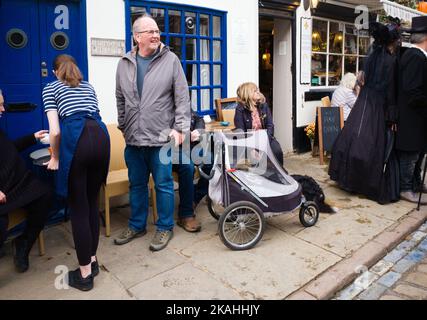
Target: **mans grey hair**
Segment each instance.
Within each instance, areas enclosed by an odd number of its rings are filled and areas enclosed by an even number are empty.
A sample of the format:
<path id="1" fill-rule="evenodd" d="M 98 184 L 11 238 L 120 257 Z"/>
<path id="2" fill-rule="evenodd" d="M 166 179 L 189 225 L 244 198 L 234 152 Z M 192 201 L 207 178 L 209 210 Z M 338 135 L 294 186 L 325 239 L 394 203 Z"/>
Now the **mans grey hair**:
<path id="1" fill-rule="evenodd" d="M 156 20 L 149 14 L 148 13 L 144 13 L 135 20 L 132 27 L 132 32 L 134 33 L 139 32 L 138 29 L 138 25 L 141 19 L 142 20 L 144 18 L 148 18 L 153 20 L 157 24 Z"/>
<path id="2" fill-rule="evenodd" d="M 410 40 L 412 44 L 418 44 L 424 42 L 427 38 L 427 33 L 415 33 L 411 35 L 411 40 Z"/>
<path id="3" fill-rule="evenodd" d="M 0 96 L 4 95 L 2 94 L 2 90 L 0 88 Z"/>

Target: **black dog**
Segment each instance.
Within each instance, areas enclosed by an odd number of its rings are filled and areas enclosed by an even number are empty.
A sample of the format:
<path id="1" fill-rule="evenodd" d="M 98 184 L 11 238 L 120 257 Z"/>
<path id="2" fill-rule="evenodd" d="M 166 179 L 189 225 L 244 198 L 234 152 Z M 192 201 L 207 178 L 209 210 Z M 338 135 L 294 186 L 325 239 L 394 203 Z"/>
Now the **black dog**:
<path id="1" fill-rule="evenodd" d="M 325 197 L 324 193 L 322 189 L 319 185 L 313 178 L 309 176 L 295 175 L 290 175 L 302 186 L 302 192 L 307 201 L 314 201 L 318 206 L 320 212 L 325 213 L 335 213 L 337 210 L 333 208 L 329 205 L 325 203 Z"/>

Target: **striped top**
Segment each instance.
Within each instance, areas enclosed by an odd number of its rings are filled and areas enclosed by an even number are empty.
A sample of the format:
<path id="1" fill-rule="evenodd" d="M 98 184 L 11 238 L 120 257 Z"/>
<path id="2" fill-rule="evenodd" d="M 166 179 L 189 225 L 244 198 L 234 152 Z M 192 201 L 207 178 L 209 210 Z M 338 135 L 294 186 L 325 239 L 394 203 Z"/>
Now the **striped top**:
<path id="1" fill-rule="evenodd" d="M 99 113 L 98 102 L 94 88 L 87 81 L 82 81 L 78 87 L 73 88 L 57 80 L 46 85 L 42 93 L 45 112 L 56 110 L 60 118 L 63 118 L 79 112 Z"/>
<path id="2" fill-rule="evenodd" d="M 346 121 L 357 99 L 357 97 L 353 90 L 350 89 L 343 86 L 339 86 L 334 92 L 332 97 L 331 106 L 333 107 L 337 107 L 342 106 L 343 108 L 344 117 L 344 121 Z"/>

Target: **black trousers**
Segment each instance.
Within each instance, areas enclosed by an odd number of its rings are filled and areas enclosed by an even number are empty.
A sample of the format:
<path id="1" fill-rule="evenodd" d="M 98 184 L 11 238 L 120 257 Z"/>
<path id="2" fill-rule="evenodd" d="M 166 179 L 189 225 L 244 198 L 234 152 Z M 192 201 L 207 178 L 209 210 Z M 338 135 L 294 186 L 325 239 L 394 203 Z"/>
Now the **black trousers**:
<path id="1" fill-rule="evenodd" d="M 53 195 L 51 191 L 46 191 L 42 196 L 31 202 L 23 207 L 28 214 L 27 216 L 26 225 L 25 229 L 21 237 L 25 238 L 28 242 L 29 249 L 30 249 L 39 235 L 40 231 L 43 229 L 46 222 L 49 216 L 49 212 L 52 202 L 52 197 Z M 0 216 L 0 248 L 7 237 L 8 217 L 7 214 Z"/>
<path id="2" fill-rule="evenodd" d="M 91 261 L 91 257 L 96 255 L 99 239 L 99 218 L 98 197 L 100 189 L 108 172 L 109 158 L 110 147 L 108 137 L 96 121 L 88 119 L 81 135 L 74 155 L 69 174 L 68 199 L 68 205 L 72 227 L 72 231 L 79 265 L 88 265 Z"/>

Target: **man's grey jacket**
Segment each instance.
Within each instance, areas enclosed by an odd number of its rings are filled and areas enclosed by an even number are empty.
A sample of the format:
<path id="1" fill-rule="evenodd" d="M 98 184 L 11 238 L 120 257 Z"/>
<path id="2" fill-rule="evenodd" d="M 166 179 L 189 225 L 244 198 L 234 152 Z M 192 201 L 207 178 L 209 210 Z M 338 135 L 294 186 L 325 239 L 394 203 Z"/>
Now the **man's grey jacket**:
<path id="1" fill-rule="evenodd" d="M 124 134 L 127 145 L 138 146 L 161 146 L 166 144 L 171 128 L 181 132 L 188 132 L 190 128 L 191 110 L 187 81 L 179 59 L 167 46 L 161 44 L 160 50 L 150 63 L 144 78 L 143 90 L 140 98 L 137 87 L 137 73 L 136 48 L 124 55 L 119 61 L 116 74 L 116 95 L 118 114 L 118 127 Z"/>

